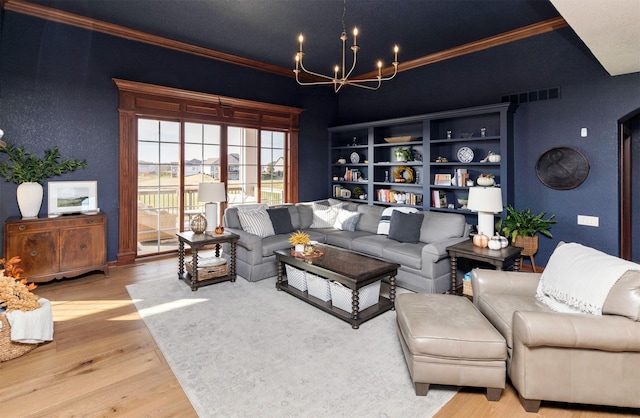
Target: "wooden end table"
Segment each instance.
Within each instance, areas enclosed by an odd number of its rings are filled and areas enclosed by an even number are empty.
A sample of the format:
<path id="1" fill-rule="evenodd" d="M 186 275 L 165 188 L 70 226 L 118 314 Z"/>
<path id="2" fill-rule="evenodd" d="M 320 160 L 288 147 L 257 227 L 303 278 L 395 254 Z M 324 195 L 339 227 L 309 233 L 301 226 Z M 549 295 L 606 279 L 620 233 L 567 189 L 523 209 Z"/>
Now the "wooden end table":
<path id="1" fill-rule="evenodd" d="M 239 235 L 228 232 L 221 234 L 210 235 L 205 233 L 201 234 L 197 234 L 191 231 L 176 234 L 179 241 L 179 259 L 178 278 L 190 285 L 192 291 L 196 291 L 200 287 L 225 281 L 229 281 L 234 282 L 236 278 L 236 246 L 239 239 Z M 198 280 L 198 250 L 209 245 L 215 245 L 215 256 L 220 258 L 220 248 L 222 243 L 230 243 L 230 248 L 229 270 L 227 275 L 203 280 Z M 185 271 L 185 243 L 191 247 L 192 255 L 192 265 L 194 274 L 192 275 Z"/>
<path id="2" fill-rule="evenodd" d="M 472 239 L 447 247 L 447 251 L 450 257 L 450 266 L 451 288 L 448 293 L 455 294 L 461 294 L 461 287 L 459 290 L 456 285 L 457 279 L 457 258 L 459 257 L 488 263 L 496 267 L 497 270 L 505 270 L 511 266 L 516 272 L 520 269 L 521 253 L 523 249 L 519 247 L 511 246 L 498 250 L 492 250 L 488 248 L 483 248 L 473 245 Z"/>

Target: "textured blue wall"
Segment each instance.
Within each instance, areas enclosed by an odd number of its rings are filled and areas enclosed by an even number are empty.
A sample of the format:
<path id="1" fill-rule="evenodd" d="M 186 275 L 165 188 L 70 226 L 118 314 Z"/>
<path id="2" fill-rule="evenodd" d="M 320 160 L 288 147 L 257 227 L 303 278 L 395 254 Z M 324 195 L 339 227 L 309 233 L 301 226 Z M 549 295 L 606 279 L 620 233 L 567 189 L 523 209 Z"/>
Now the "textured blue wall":
<path id="1" fill-rule="evenodd" d="M 561 99 L 520 104 L 515 114 L 515 180 L 515 209 L 529 208 L 533 211 L 555 214 L 558 223 L 552 227 L 553 239 L 540 238 L 540 249 L 536 257 L 537 264 L 544 265 L 559 240 L 580 242 L 611 254 L 619 254 L 618 120 L 640 106 L 640 73 L 610 77 L 570 29 L 565 29 L 428 66 L 399 75 L 374 93 L 348 88 L 340 95 L 339 124 L 346 124 L 499 102 L 503 95 L 560 86 Z M 579 149 L 590 162 L 590 172 L 586 181 L 577 188 L 566 191 L 553 190 L 543 185 L 536 176 L 535 165 L 541 153 L 554 146 L 569 146 Z M 578 214 L 600 217 L 599 228 L 577 225 Z M 588 127 L 588 138 L 580 138 L 580 127 Z M 640 155 L 635 152 L 636 162 Z"/>
<path id="2" fill-rule="evenodd" d="M 271 103 L 306 108 L 301 117 L 300 171 L 306 179 L 326 178 L 326 127 L 335 121 L 337 97 L 323 90 L 307 96 L 300 95 L 301 89 L 290 79 L 88 31 L 5 11 L 2 18 L 2 37 L 0 83 L 0 128 L 5 131 L 5 139 L 42 155 L 42 150 L 57 145 L 63 158 L 86 159 L 90 168 L 57 177 L 52 180 L 98 180 L 98 198 L 100 209 L 108 215 L 108 261 L 116 260 L 118 231 L 118 91 L 111 78 L 117 78 Z M 20 215 L 15 196 L 16 185 L 0 181 L 0 219 Z M 299 195 L 305 199 L 324 197 L 327 187 L 318 188 L 301 186 Z M 46 185 L 41 214 L 46 214 Z"/>

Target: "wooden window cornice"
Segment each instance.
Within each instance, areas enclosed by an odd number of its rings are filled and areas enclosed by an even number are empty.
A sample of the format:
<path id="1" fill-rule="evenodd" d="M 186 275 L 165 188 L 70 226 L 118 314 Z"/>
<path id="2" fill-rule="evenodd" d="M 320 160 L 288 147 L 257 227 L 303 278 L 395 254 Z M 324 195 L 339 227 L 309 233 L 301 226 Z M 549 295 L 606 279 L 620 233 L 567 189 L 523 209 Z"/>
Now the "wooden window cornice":
<path id="1" fill-rule="evenodd" d="M 289 135 L 288 158 L 289 184 L 286 191 L 288 202 L 297 202 L 298 189 L 297 185 L 298 161 L 297 156 L 298 144 L 299 116 L 303 109 L 215 95 L 118 79 L 113 79 L 119 90 L 119 227 L 117 265 L 131 264 L 135 262 L 137 241 L 136 233 L 137 225 L 137 116 L 176 118 L 184 120 L 240 126 L 250 128 L 286 131 Z"/>

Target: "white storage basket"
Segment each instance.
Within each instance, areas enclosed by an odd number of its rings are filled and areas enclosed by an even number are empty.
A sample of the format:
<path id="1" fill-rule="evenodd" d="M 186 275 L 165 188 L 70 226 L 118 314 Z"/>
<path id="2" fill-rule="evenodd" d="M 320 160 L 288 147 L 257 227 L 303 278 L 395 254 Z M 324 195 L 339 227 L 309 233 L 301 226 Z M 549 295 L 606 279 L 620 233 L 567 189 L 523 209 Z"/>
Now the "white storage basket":
<path id="1" fill-rule="evenodd" d="M 351 289 L 336 281 L 330 281 L 330 287 L 333 306 L 350 313 L 352 312 L 352 289 Z M 362 311 L 379 302 L 380 289 L 381 281 L 377 281 L 359 289 L 359 312 Z"/>
<path id="2" fill-rule="evenodd" d="M 306 272 L 305 274 L 307 281 L 308 290 L 308 294 L 326 302 L 331 300 L 331 291 L 329 285 L 329 281 L 319 276 Z"/>
<path id="3" fill-rule="evenodd" d="M 306 275 L 304 271 L 289 265 L 285 264 L 287 280 L 288 281 L 288 285 L 293 287 L 301 291 L 307 291 L 307 284 Z"/>

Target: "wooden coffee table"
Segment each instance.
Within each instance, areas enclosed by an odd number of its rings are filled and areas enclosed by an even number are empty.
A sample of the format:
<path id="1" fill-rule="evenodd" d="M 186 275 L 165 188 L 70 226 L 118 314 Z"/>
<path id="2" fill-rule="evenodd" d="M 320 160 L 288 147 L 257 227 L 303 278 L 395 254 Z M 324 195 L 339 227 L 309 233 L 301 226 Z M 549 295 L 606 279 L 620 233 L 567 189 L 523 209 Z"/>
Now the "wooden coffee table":
<path id="1" fill-rule="evenodd" d="M 275 251 L 278 272 L 276 288 L 292 295 L 314 306 L 351 324 L 353 329 L 358 329 L 360 324 L 389 310 L 394 310 L 395 298 L 395 278 L 400 264 L 390 263 L 350 251 L 327 245 L 318 245 L 324 251 L 324 255 L 320 257 L 309 258 L 297 257 L 293 255 L 290 249 Z M 325 302 L 291 286 L 283 278 L 284 263 L 327 279 L 337 281 L 352 290 L 352 312 L 348 313 L 332 305 L 331 301 Z M 359 289 L 384 278 L 389 278 L 389 298 L 380 295 L 378 303 L 359 312 Z"/>

